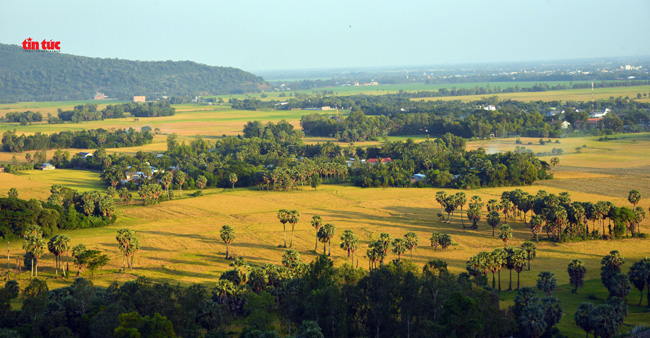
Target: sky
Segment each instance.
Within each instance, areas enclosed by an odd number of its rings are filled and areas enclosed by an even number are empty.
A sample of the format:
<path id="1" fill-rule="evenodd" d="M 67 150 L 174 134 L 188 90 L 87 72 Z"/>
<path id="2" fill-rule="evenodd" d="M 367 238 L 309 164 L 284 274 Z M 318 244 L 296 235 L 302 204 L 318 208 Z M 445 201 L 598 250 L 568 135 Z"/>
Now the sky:
<path id="1" fill-rule="evenodd" d="M 20 45 L 25 38 L 60 41 L 61 52 L 84 56 L 138 60 L 188 60 L 210 65 L 237 67 L 248 71 L 407 66 L 531 61 L 638 56 L 650 56 L 650 1 L 646 0 L 565 0 L 467 1 L 296 0 L 165 1 L 161 0 L 104 1 L 0 0 L 0 43 Z"/>

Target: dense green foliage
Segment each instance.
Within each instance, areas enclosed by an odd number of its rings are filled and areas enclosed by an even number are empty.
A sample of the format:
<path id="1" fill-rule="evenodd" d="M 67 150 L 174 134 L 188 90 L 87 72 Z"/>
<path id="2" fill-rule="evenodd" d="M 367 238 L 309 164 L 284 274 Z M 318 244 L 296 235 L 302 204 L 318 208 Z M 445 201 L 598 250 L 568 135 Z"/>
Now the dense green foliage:
<path id="1" fill-rule="evenodd" d="M 2 146 L 4 151 L 13 152 L 19 152 L 33 150 L 38 150 L 64 148 L 90 149 L 107 146 L 108 147 L 122 147 L 139 146 L 151 143 L 153 139 L 153 134 L 148 131 L 138 132 L 132 128 L 112 130 L 96 129 L 76 131 L 62 131 L 58 133 L 44 134 L 39 132 L 33 135 L 18 135 L 15 130 L 5 132 L 2 137 Z"/>
<path id="2" fill-rule="evenodd" d="M 113 98 L 130 99 L 135 95 L 156 96 L 193 96 L 201 93 L 218 94 L 256 92 L 267 85 L 262 78 L 236 68 L 207 66 L 188 61 L 162 61 L 158 62 L 92 58 L 60 53 L 25 53 L 19 46 L 0 44 L 0 52 L 3 61 L 0 65 L 0 99 L 20 101 L 82 100 L 92 99 L 96 91 L 100 91 Z"/>
<path id="3" fill-rule="evenodd" d="M 71 286 L 49 291 L 44 280 L 33 279 L 24 292 L 22 310 L 8 311 L 0 319 L 0 326 L 25 335 L 41 335 L 52 336 L 59 332 L 81 336 L 128 335 L 157 336 L 199 336 L 204 329 L 211 335 L 229 333 L 233 319 L 246 317 L 243 335 L 279 329 L 277 317 L 284 332 L 301 336 L 307 329 L 318 336 L 369 336 L 379 332 L 383 336 L 409 336 L 446 337 L 451 335 L 508 336 L 516 332 L 516 324 L 499 306 L 498 295 L 478 287 L 472 287 L 467 278 L 451 275 L 443 269 L 421 274 L 420 269 L 407 260 L 384 265 L 368 273 L 348 265 L 338 268 L 324 255 L 307 264 L 297 261 L 292 267 L 268 265 L 261 267 L 251 266 L 239 258 L 232 264 L 233 270 L 227 271 L 212 290 L 200 284 L 185 288 L 153 282 L 144 278 L 127 282 L 120 286 L 115 282 L 107 288 L 96 287 L 88 280 L 79 277 Z"/>
<path id="4" fill-rule="evenodd" d="M 41 227 L 44 236 L 48 237 L 58 229 L 72 229 L 105 226 L 115 221 L 113 200 L 96 192 L 89 192 L 81 193 L 69 188 L 58 186 L 53 186 L 51 196 L 46 203 L 33 199 L 28 201 L 18 198 L 0 198 L 0 237 L 7 239 L 11 239 L 23 236 L 24 232 L 30 225 L 37 224 Z"/>
<path id="5" fill-rule="evenodd" d="M 35 122 L 41 122 L 43 119 L 42 113 L 38 112 L 27 111 L 25 112 L 9 112 L 5 115 L 4 120 L 8 122 L 12 122 L 24 124 Z"/>

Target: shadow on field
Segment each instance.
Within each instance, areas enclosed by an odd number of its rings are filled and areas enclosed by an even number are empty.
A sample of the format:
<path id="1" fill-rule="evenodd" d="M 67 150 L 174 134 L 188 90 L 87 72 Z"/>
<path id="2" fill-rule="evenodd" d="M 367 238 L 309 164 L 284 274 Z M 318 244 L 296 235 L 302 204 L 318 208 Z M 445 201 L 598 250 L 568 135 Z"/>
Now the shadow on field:
<path id="1" fill-rule="evenodd" d="M 138 271 L 148 271 L 153 273 L 164 274 L 174 276 L 194 277 L 207 278 L 214 278 L 216 277 L 212 274 L 200 273 L 196 272 L 176 270 L 173 270 L 165 268 L 139 268 Z M 158 279 L 158 277 L 155 278 Z"/>
<path id="2" fill-rule="evenodd" d="M 196 260 L 196 261 L 167 258 L 151 257 L 147 259 L 155 260 L 168 263 L 178 264 L 197 265 L 206 266 L 210 266 L 210 265 L 207 261 L 203 260 Z"/>
<path id="3" fill-rule="evenodd" d="M 150 230 L 146 231 L 137 231 L 140 233 L 144 234 L 148 234 L 164 236 L 175 236 L 189 238 L 206 243 L 210 244 L 221 243 L 219 240 L 205 236 L 200 235 L 196 234 L 180 234 L 160 231 Z"/>

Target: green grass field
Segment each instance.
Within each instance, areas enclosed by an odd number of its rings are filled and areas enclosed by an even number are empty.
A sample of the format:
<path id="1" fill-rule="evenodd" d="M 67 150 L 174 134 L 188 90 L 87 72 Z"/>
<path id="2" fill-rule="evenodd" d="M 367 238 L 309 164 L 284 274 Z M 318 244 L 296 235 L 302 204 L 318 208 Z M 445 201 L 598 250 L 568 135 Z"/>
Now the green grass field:
<path id="1" fill-rule="evenodd" d="M 143 208 L 138 197 L 133 205 L 119 207 L 117 224 L 102 228 L 65 231 L 72 239 L 72 246 L 82 242 L 89 248 L 103 250 L 111 259 L 109 266 L 92 276 L 85 274 L 97 285 L 106 286 L 112 281 L 123 282 L 141 276 L 172 283 L 213 285 L 230 262 L 224 259 L 225 247 L 218 236 L 221 225 L 230 224 L 235 228 L 237 239 L 231 247 L 232 255 L 244 257 L 253 264 L 281 263 L 283 230 L 275 215 L 280 208 L 297 209 L 301 214 L 301 222 L 296 225 L 294 245 L 306 262 L 317 256 L 314 250 L 315 232 L 308 221 L 316 213 L 335 225 L 337 235 L 332 247 L 332 258 L 337 266 L 347 261 L 344 252 L 338 248 L 338 236 L 346 229 L 352 229 L 362 242 L 356 256 L 359 267 L 368 267 L 364 255 L 367 244 L 384 231 L 396 237 L 413 230 L 419 235 L 420 245 L 414 252 L 413 260 L 420 267 L 433 258 L 446 260 L 454 273 L 462 272 L 468 258 L 477 253 L 503 246 L 502 242 L 491 235 L 491 230 L 482 219 L 477 230 L 462 230 L 458 211 L 451 224 L 440 223 L 435 216 L 440 210 L 435 198 L 436 189 L 394 188 L 363 189 L 347 185 L 325 185 L 317 190 L 309 189 L 287 192 L 265 192 L 252 189 L 207 189 L 203 197 L 188 197 L 190 192 L 183 191 L 183 198 Z M 603 142 L 594 137 L 560 139 L 560 143 L 539 145 L 538 139 L 522 138 L 523 146 L 536 152 L 547 152 L 554 148 L 564 149 L 554 180 L 537 182 L 521 189 L 534 194 L 539 188 L 555 194 L 568 190 L 573 200 L 596 202 L 602 200 L 612 201 L 619 206 L 627 205 L 627 191 L 637 188 L 644 197 L 639 205 L 650 208 L 650 133 L 615 135 L 616 140 Z M 611 241 L 593 241 L 563 244 L 543 241 L 538 246 L 538 258 L 532 262 L 532 271 L 521 272 L 522 286 L 534 286 L 539 271 L 553 271 L 560 287 L 553 293 L 561 299 L 565 315 L 558 326 L 564 335 L 575 336 L 585 334 L 574 324 L 573 314 L 580 302 L 603 302 L 608 294 L 599 279 L 600 258 L 616 248 L 626 257 L 625 272 L 634 261 L 650 255 L 648 240 L 627 239 Z M 74 130 L 95 128 L 152 126 L 160 128 L 165 134 L 157 135 L 152 145 L 107 150 L 132 154 L 139 150 L 154 152 L 166 150 L 165 133 L 177 132 L 184 141 L 198 134 L 210 139 L 239 133 L 247 120 L 276 121 L 285 119 L 297 126 L 303 111 L 234 111 L 225 106 L 177 105 L 177 115 L 170 117 L 114 120 L 58 125 L 37 124 L 28 126 L 0 125 L 0 131 L 16 128 L 20 132 L 52 132 L 67 128 Z M 0 196 L 5 196 L 10 187 L 17 187 L 21 198 L 47 199 L 51 184 L 62 184 L 82 191 L 106 189 L 99 181 L 99 173 L 59 169 L 52 171 L 25 171 L 18 175 L 0 174 Z M 115 232 L 122 227 L 136 230 L 141 237 L 142 249 L 135 257 L 135 270 L 120 274 L 121 260 L 115 239 Z M 588 269 L 586 285 L 575 295 L 570 292 L 566 267 L 572 258 L 583 259 Z M 650 322 L 650 314 L 646 307 L 636 307 L 640 294 L 634 289 L 627 300 L 631 310 L 621 331 L 628 331 L 637 325 Z M 484 148 L 489 151 L 507 151 L 516 148 L 515 139 L 494 139 L 468 142 L 468 149 Z M 71 284 L 73 279 L 54 279 L 53 257 L 49 254 L 42 257 L 39 270 L 52 288 Z M 448 249 L 435 251 L 427 243 L 432 231 L 452 234 L 454 245 Z M 517 246 L 532 236 L 521 220 L 509 221 L 516 232 L 512 244 Z M 502 191 L 517 187 L 466 190 L 467 196 L 480 195 L 484 200 L 500 197 Z M 24 252 L 20 241 L 10 244 L 12 261 Z M 501 292 L 504 307 L 511 304 L 515 291 Z M 0 153 L 0 162 L 9 162 L 14 154 Z M 650 231 L 650 219 L 646 219 L 640 228 L 646 233 Z M 24 272 L 17 277 L 23 284 L 30 277 Z M 305 142 L 324 142 L 327 138 L 308 138 Z M 502 285 L 507 288 L 508 277 L 506 271 L 502 275 Z M 48 103 L 32 109 L 52 109 L 52 103 Z M 24 154 L 16 154 L 17 160 L 24 160 Z M 407 137 L 391 137 L 390 140 L 402 140 Z"/>

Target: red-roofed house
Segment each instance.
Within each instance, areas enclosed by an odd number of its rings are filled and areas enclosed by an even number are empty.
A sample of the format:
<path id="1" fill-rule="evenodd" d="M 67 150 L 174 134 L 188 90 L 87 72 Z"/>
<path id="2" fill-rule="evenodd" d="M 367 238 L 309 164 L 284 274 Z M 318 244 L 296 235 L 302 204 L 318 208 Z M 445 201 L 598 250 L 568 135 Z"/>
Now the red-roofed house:
<path id="1" fill-rule="evenodd" d="M 366 163 L 371 164 L 377 164 L 379 163 L 377 159 L 375 158 L 371 158 L 367 160 Z"/>
<path id="2" fill-rule="evenodd" d="M 391 163 L 392 161 L 392 159 L 390 158 L 382 158 L 381 161 L 382 165 L 384 163 Z"/>

